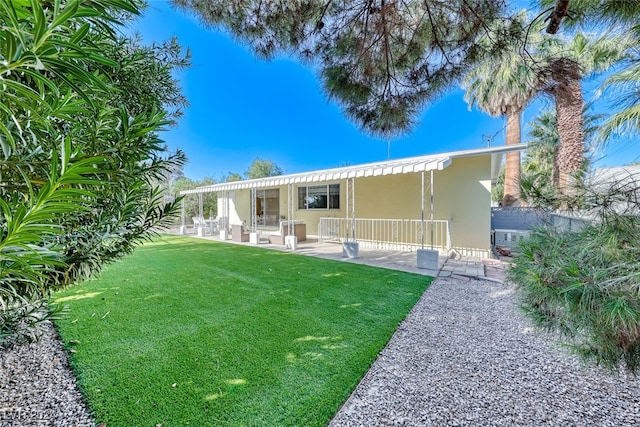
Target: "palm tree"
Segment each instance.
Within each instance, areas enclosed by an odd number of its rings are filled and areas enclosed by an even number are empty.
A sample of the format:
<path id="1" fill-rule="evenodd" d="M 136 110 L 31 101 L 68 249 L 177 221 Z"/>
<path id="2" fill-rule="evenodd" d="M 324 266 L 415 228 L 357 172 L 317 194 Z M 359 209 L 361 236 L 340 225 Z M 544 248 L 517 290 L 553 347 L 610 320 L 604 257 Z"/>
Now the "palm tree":
<path id="1" fill-rule="evenodd" d="M 602 127 L 601 132 L 600 139 L 605 142 L 613 133 L 623 135 L 640 134 L 640 53 L 638 49 L 640 46 L 640 24 L 638 24 L 638 32 L 631 44 L 635 47 L 632 52 L 633 56 L 630 57 L 627 66 L 622 70 L 609 77 L 605 82 L 605 88 L 612 89 L 614 105 L 621 108 L 621 110 L 612 115 Z"/>
<path id="2" fill-rule="evenodd" d="M 522 200 L 533 206 L 537 206 L 557 208 L 562 201 L 558 197 L 552 179 L 554 172 L 554 154 L 557 150 L 559 145 L 558 129 L 555 109 L 545 108 L 534 119 L 529 125 L 528 140 L 528 148 L 525 158 L 522 163 L 520 180 Z M 599 129 L 599 124 L 603 117 L 603 114 L 594 114 L 591 110 L 591 105 L 587 104 L 583 110 L 584 122 L 584 127 L 583 131 L 588 149 L 593 146 L 594 139 Z"/>
<path id="3" fill-rule="evenodd" d="M 549 39 L 540 49 L 538 56 L 541 60 L 541 65 L 538 70 L 541 89 L 550 94 L 555 101 L 558 132 L 560 144 L 555 154 L 554 165 L 556 169 L 554 176 L 554 185 L 565 195 L 571 195 L 575 178 L 583 168 L 584 160 L 584 121 L 583 114 L 584 104 L 581 80 L 587 76 L 607 69 L 622 57 L 627 43 L 620 37 L 612 37 L 606 34 L 595 39 L 591 39 L 579 31 L 569 42 L 559 38 Z"/>
<path id="4" fill-rule="evenodd" d="M 640 134 L 640 57 L 635 65 L 621 72 L 611 76 L 605 83 L 606 87 L 610 87 L 616 89 L 616 95 L 615 104 L 622 109 L 611 116 L 601 129 L 601 138 L 605 141 L 614 133 L 623 135 Z"/>
<path id="5" fill-rule="evenodd" d="M 502 54 L 489 56 L 466 75 L 463 84 L 466 89 L 465 98 L 470 108 L 474 106 L 494 117 L 506 117 L 506 145 L 517 145 L 521 143 L 521 113 L 537 93 L 535 85 L 536 75 L 533 69 L 527 65 L 527 57 L 522 54 L 522 43 L 513 43 Z M 503 206 L 509 206 L 515 204 L 520 198 L 519 176 L 520 172 L 520 152 L 511 152 L 506 155 Z M 522 20 L 525 15 L 521 14 L 517 17 Z"/>
<path id="6" fill-rule="evenodd" d="M 605 142 L 613 134 L 627 135 L 640 133 L 640 55 L 638 51 L 640 44 L 640 1 L 602 0 L 581 0 L 569 2 L 572 14 L 572 19 L 562 21 L 562 31 L 566 31 L 574 27 L 586 26 L 593 28 L 594 24 L 601 28 L 607 28 L 620 34 L 626 34 L 629 38 L 628 51 L 630 55 L 627 62 L 622 70 L 614 74 L 605 82 L 604 88 L 613 89 L 614 105 L 621 108 L 620 112 L 615 113 L 601 127 L 599 142 Z M 544 8 L 558 6 L 560 2 L 556 0 L 539 0 L 540 6 Z"/>
<path id="7" fill-rule="evenodd" d="M 640 134 L 640 21 L 638 17 L 640 13 L 640 2 L 634 1 L 622 1 L 606 0 L 595 4 L 598 9 L 594 15 L 603 23 L 610 27 L 614 26 L 619 28 L 630 37 L 629 51 L 631 55 L 624 69 L 610 77 L 605 83 L 605 87 L 614 89 L 614 103 L 623 109 L 611 116 L 601 129 L 601 140 L 605 141 L 611 133 L 627 134 Z"/>

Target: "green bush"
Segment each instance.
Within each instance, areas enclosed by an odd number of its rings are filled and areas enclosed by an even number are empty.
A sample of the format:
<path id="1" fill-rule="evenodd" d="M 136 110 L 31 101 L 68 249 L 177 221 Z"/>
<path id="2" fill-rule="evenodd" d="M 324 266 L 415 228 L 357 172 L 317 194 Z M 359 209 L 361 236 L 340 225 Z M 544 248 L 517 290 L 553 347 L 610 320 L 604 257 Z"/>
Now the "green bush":
<path id="1" fill-rule="evenodd" d="M 164 203 L 156 182 L 184 161 L 183 153 L 167 154 L 158 133 L 176 117 L 185 102 L 172 75 L 175 68 L 188 65 L 188 54 L 183 57 L 176 42 L 144 48 L 135 40 L 119 37 L 117 30 L 121 22 L 139 13 L 138 0 L 70 0 L 66 1 L 0 0 L 0 82 L 3 88 L 0 92 L 0 346 L 15 339 L 35 337 L 35 324 L 48 316 L 46 300 L 51 291 L 65 287 L 99 273 L 102 266 L 131 252 L 136 244 L 149 238 L 153 229 L 165 225 L 176 210 L 176 202 Z M 146 96 L 131 96 L 134 88 Z"/>
<path id="2" fill-rule="evenodd" d="M 525 312 L 537 325 L 558 333 L 561 341 L 584 358 L 611 368 L 623 367 L 631 372 L 637 372 L 640 367 L 640 218 L 638 214 L 637 188 L 620 185 L 613 190 L 602 193 L 591 192 L 585 199 L 596 219 L 578 231 L 569 231 L 551 225 L 535 230 L 528 240 L 521 242 L 519 254 L 508 272 L 508 278 L 518 286 Z"/>

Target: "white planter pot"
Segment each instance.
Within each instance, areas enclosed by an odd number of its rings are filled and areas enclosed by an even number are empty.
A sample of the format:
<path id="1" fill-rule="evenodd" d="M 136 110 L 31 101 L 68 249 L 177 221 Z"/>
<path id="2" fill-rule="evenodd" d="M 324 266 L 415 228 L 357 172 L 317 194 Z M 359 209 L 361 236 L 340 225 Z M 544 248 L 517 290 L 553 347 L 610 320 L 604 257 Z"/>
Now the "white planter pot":
<path id="1" fill-rule="evenodd" d="M 285 248 L 293 250 L 297 250 L 297 245 L 298 241 L 297 240 L 297 236 L 293 235 L 289 235 L 285 236 Z"/>
<path id="2" fill-rule="evenodd" d="M 417 267 L 423 269 L 435 270 L 439 270 L 439 253 L 437 250 L 419 249 L 417 251 Z"/>
<path id="3" fill-rule="evenodd" d="M 250 238 L 249 240 L 251 244 L 259 244 L 259 233 L 255 232 L 251 232 L 250 234 Z"/>
<path id="4" fill-rule="evenodd" d="M 348 258 L 358 258 L 359 256 L 359 243 L 354 241 L 350 241 L 348 242 L 343 242 L 343 255 L 341 256 Z"/>

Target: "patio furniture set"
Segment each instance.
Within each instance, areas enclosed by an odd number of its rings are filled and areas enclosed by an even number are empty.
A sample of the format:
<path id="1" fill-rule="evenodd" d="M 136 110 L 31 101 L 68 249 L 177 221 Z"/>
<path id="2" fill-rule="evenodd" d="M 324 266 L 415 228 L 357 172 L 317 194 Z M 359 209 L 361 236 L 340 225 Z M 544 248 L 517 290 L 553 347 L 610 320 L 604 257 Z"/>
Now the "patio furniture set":
<path id="1" fill-rule="evenodd" d="M 193 226 L 194 232 L 201 230 L 211 235 L 221 230 L 225 229 L 226 218 L 206 219 L 202 217 L 193 217 Z M 269 244 L 285 245 L 285 237 L 289 235 L 289 221 L 280 221 L 278 230 L 269 232 L 268 238 Z M 231 224 L 231 240 L 237 242 L 249 242 L 251 233 L 245 228 L 244 224 Z M 303 221 L 293 221 L 293 235 L 296 236 L 298 242 L 307 240 L 306 225 Z M 256 233 L 266 232 L 270 230 L 257 230 Z"/>

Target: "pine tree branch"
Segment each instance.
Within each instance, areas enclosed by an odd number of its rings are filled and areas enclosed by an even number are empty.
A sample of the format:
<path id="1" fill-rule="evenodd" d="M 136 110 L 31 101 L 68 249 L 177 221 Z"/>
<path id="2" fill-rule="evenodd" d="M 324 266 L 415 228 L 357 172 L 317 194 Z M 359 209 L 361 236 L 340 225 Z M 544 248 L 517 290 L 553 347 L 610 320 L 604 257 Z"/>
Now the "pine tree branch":
<path id="1" fill-rule="evenodd" d="M 564 17 L 569 16 L 569 8 L 570 0 L 557 0 L 556 6 L 553 11 L 549 17 L 549 23 L 546 30 L 547 34 L 556 34 Z"/>

